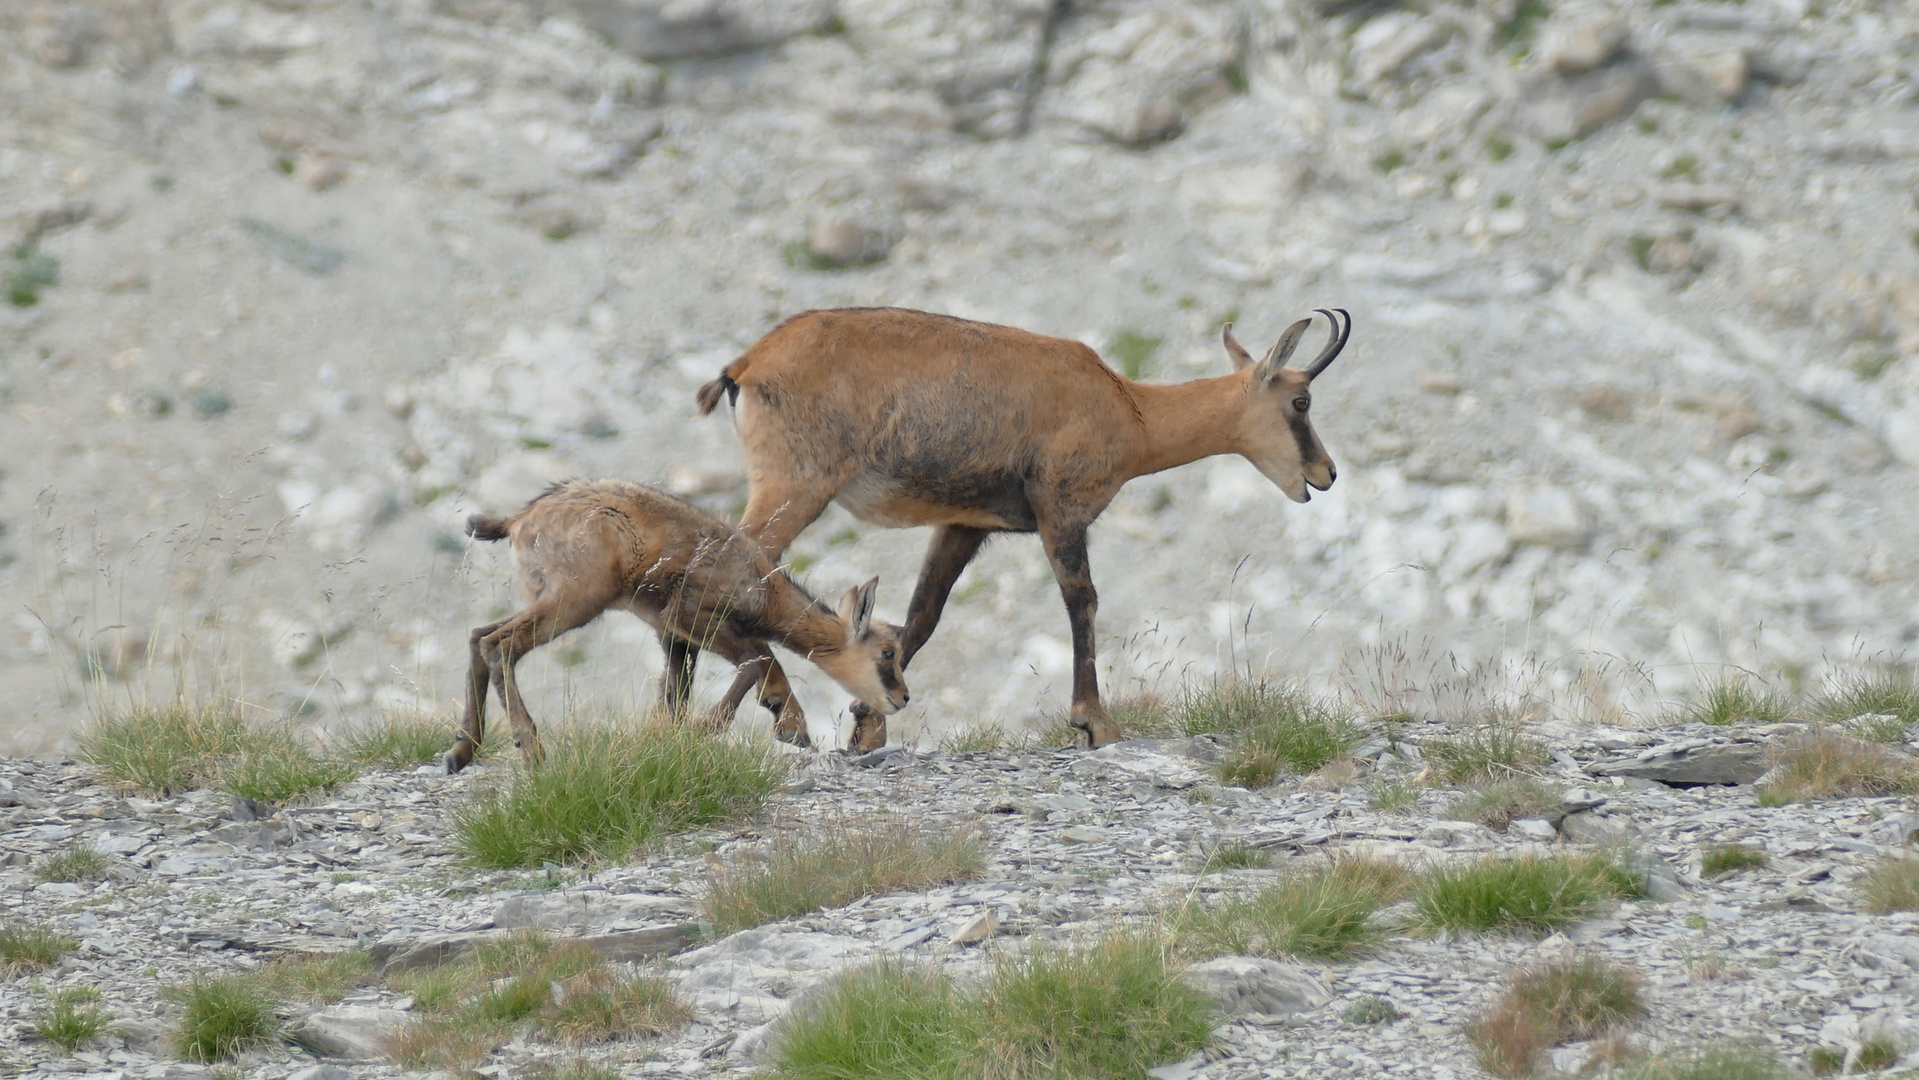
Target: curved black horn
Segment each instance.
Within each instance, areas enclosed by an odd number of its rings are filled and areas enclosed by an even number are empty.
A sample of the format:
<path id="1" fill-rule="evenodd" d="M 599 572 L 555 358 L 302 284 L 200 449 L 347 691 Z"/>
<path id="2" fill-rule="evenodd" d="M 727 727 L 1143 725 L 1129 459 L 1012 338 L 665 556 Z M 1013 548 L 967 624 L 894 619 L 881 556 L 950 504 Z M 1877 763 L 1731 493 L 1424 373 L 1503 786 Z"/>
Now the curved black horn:
<path id="1" fill-rule="evenodd" d="M 1343 309 L 1315 309 L 1317 314 L 1325 315 L 1331 324 L 1331 337 L 1326 347 L 1305 371 L 1310 380 L 1325 370 L 1343 349 L 1350 335 L 1352 323 L 1350 313 Z M 1345 320 L 1343 329 L 1338 316 L 1343 316 Z"/>

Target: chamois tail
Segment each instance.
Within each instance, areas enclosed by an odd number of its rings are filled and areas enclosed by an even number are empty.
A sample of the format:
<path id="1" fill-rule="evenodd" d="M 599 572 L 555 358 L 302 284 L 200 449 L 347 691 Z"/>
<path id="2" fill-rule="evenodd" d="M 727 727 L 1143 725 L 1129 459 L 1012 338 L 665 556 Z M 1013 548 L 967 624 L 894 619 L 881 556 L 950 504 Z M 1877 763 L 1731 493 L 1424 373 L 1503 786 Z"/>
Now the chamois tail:
<path id="1" fill-rule="evenodd" d="M 726 366 L 718 377 L 700 387 L 696 393 L 696 401 L 700 416 L 709 415 L 718 404 L 722 394 L 729 398 L 729 404 L 737 406 L 738 396 L 741 388 L 736 376 L 742 373 L 747 365 L 747 358 L 743 356 Z"/>

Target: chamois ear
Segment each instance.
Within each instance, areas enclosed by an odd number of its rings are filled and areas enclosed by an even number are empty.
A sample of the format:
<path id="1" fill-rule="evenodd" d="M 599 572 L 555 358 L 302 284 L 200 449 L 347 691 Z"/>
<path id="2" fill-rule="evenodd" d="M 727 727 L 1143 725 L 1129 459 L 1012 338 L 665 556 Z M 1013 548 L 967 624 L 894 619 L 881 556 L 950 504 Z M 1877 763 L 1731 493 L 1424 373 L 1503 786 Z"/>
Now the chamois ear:
<path id="1" fill-rule="evenodd" d="M 869 630 L 876 600 L 878 578 L 874 577 L 864 584 L 848 590 L 843 598 L 838 611 L 840 618 L 848 623 L 849 639 L 856 640 L 865 637 Z"/>
<path id="2" fill-rule="evenodd" d="M 1300 320 L 1288 327 L 1259 364 L 1259 380 L 1262 386 L 1269 382 L 1287 363 L 1311 323 L 1311 318 Z"/>
<path id="3" fill-rule="evenodd" d="M 1233 323 L 1228 322 L 1223 326 L 1222 337 L 1224 346 L 1231 360 L 1235 371 L 1241 370 L 1254 363 L 1248 351 L 1237 341 L 1232 332 Z"/>

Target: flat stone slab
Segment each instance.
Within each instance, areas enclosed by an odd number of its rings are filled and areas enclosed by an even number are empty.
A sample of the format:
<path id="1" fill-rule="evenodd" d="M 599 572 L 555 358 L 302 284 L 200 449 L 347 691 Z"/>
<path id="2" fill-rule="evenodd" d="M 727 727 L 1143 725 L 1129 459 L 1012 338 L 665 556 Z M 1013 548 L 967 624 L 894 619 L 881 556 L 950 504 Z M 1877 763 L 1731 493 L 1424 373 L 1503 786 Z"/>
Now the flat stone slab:
<path id="1" fill-rule="evenodd" d="M 368 951 L 386 973 L 439 966 L 460 961 L 470 955 L 479 944 L 505 936 L 513 930 L 497 929 L 484 931 L 432 935 L 375 943 Z M 574 938 L 593 948 L 610 962 L 630 962 L 679 953 L 696 944 L 699 938 L 699 925 L 688 921 Z"/>
<path id="2" fill-rule="evenodd" d="M 656 926 L 664 922 L 688 921 L 697 914 L 695 903 L 687 898 L 640 893 L 617 894 L 595 889 L 532 893 L 511 897 L 501 904 L 494 917 L 494 926 L 500 928 L 536 928 L 560 932 L 573 932 L 623 930 Z"/>
<path id="3" fill-rule="evenodd" d="M 1184 974 L 1187 980 L 1213 1001 L 1217 1012 L 1228 1017 L 1257 1013 L 1273 1016 L 1284 1016 L 1310 1011 L 1324 1005 L 1332 996 L 1331 989 L 1321 976 L 1302 966 L 1274 959 L 1228 955 L 1193 966 Z"/>
<path id="4" fill-rule="evenodd" d="M 317 1010 L 292 1026 L 289 1033 L 298 1042 L 323 1055 L 359 1060 L 369 1060 L 385 1057 L 384 1039 L 408 1021 L 407 1014 L 396 1009 L 357 1005 L 340 1005 Z"/>
<path id="5" fill-rule="evenodd" d="M 1679 785 L 1750 785 L 1766 772 L 1765 747 L 1757 743 L 1722 743 L 1699 746 L 1672 745 L 1653 747 L 1634 756 L 1587 764 L 1586 771 L 1594 776 L 1622 776 Z"/>

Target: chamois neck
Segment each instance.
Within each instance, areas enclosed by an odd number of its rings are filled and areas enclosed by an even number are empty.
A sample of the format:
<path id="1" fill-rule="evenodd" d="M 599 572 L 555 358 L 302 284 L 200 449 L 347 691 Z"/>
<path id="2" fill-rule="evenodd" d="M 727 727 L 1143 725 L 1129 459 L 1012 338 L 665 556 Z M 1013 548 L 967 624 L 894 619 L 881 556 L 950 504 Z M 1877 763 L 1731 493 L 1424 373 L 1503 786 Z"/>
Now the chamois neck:
<path id="1" fill-rule="evenodd" d="M 1212 456 L 1239 451 L 1239 426 L 1251 390 L 1249 368 L 1232 374 L 1175 384 L 1128 383 L 1128 387 L 1137 401 L 1144 428 L 1138 449 L 1132 457 L 1130 472 L 1136 478 Z"/>
<path id="2" fill-rule="evenodd" d="M 780 643 L 808 658 L 815 652 L 837 650 L 844 644 L 845 632 L 843 623 L 790 579 L 784 572 L 774 572 L 766 580 L 766 601 L 765 622 L 768 629 L 775 632 Z"/>

